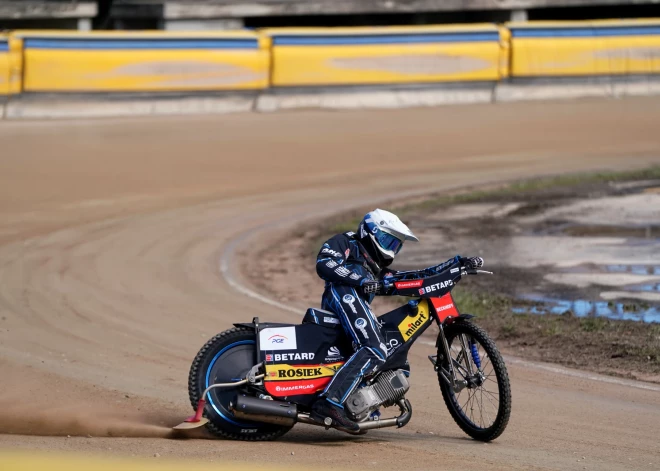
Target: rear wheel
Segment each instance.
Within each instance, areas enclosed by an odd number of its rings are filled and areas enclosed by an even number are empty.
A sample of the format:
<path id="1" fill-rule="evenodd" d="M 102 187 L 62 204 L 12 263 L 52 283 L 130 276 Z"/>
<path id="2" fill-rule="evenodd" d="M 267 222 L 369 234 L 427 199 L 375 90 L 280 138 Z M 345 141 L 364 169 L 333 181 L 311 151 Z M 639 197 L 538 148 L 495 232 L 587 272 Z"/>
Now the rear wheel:
<path id="1" fill-rule="evenodd" d="M 508 375 L 504 361 L 496 346 L 483 329 L 467 321 L 457 321 L 444 328 L 451 359 L 444 358 L 444 347 L 440 346 L 438 352 L 438 377 L 443 397 L 451 415 L 462 430 L 474 439 L 482 441 L 491 441 L 502 434 L 508 423 L 511 410 L 511 393 Z M 453 386 L 442 376 L 451 379 L 449 371 L 449 361 L 451 361 L 458 384 Z"/>
<path id="2" fill-rule="evenodd" d="M 189 375 L 189 398 L 194 409 L 205 389 L 211 384 L 234 382 L 244 378 L 256 362 L 256 341 L 254 331 L 246 328 L 233 328 L 215 336 L 204 345 L 193 361 Z M 232 401 L 239 389 L 235 388 L 221 389 L 210 390 L 206 398 L 207 403 L 203 415 L 210 420 L 206 427 L 213 434 L 220 437 L 238 440 L 260 441 L 277 439 L 292 428 L 237 419 L 228 409 L 230 401 Z"/>

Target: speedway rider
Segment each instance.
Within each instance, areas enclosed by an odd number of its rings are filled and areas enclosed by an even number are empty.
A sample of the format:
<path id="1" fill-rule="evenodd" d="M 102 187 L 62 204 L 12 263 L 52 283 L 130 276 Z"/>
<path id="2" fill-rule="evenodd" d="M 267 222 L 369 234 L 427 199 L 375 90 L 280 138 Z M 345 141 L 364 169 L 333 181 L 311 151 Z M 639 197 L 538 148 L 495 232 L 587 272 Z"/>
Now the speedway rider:
<path id="1" fill-rule="evenodd" d="M 418 241 L 418 239 L 404 223 L 394 214 L 377 208 L 365 216 L 359 225 L 357 233 L 349 232 L 335 235 L 323 244 L 317 258 L 316 269 L 319 276 L 326 282 L 322 300 L 322 308 L 338 314 L 345 332 L 352 338 L 356 350 L 347 362 L 340 368 L 312 408 L 312 417 L 321 422 L 327 417 L 331 418 L 335 425 L 353 432 L 359 431 L 359 426 L 347 417 L 342 404 L 359 385 L 363 377 L 375 373 L 387 360 L 387 350 L 378 322 L 369 305 L 375 295 L 388 295 L 393 291 L 387 277 L 405 273 L 407 279 L 431 276 L 441 272 L 447 267 L 460 260 L 465 265 L 476 267 L 483 265 L 483 260 L 477 257 L 468 259 L 457 256 L 439 265 L 412 272 L 400 272 L 384 269 L 390 265 L 400 250 L 405 240 Z"/>

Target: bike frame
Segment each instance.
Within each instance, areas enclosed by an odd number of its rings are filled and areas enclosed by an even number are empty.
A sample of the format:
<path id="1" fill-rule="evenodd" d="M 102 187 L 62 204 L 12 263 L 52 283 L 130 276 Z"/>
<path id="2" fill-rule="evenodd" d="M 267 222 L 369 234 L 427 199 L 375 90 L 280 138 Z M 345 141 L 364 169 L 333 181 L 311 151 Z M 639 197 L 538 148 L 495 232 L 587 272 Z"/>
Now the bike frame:
<path id="1" fill-rule="evenodd" d="M 468 381 L 457 377 L 457 368 L 463 377 L 471 377 L 475 374 L 468 356 L 474 354 L 469 347 L 465 338 L 461 335 L 461 351 L 458 358 L 462 355 L 467 359 L 465 366 L 461 364 L 452 358 L 445 331 L 445 327 L 459 320 L 474 318 L 469 314 L 461 314 L 455 304 L 451 292 L 463 276 L 481 273 L 492 274 L 491 272 L 464 267 L 455 263 L 439 274 L 430 277 L 418 279 L 404 279 L 394 280 L 394 294 L 405 296 L 413 296 L 427 300 L 430 316 L 436 323 L 439 329 L 439 333 L 436 342 L 437 355 L 429 356 L 429 359 L 442 379 L 453 388 L 457 393 L 468 385 Z M 447 370 L 442 365 L 444 358 L 453 360 L 447 362 Z"/>

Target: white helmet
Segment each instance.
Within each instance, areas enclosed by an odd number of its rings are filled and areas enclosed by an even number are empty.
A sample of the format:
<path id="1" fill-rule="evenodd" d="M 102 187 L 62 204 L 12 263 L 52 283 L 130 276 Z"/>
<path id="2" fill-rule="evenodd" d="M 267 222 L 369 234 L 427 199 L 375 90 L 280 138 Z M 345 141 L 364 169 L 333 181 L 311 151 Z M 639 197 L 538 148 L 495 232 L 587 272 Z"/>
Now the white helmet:
<path id="1" fill-rule="evenodd" d="M 406 225 L 393 213 L 381 209 L 377 209 L 366 214 L 358 228 L 357 238 L 381 268 L 391 264 L 395 256 L 400 250 L 405 240 L 418 241 L 418 239 Z"/>

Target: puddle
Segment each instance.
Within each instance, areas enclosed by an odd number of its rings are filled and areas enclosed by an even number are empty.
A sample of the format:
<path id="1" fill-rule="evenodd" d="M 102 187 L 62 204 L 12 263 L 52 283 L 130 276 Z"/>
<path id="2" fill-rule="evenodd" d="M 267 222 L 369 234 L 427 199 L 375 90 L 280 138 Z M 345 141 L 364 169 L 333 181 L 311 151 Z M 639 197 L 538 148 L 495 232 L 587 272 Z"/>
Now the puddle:
<path id="1" fill-rule="evenodd" d="M 640 275 L 644 276 L 649 275 L 655 275 L 660 276 L 660 265 L 653 265 L 635 264 L 631 265 L 623 264 L 610 264 L 606 265 L 588 264 L 583 264 L 561 269 L 556 267 L 555 270 L 562 273 L 574 273 L 578 274 L 585 273 L 613 273 L 617 274 L 628 273 L 635 275 Z"/>
<path id="2" fill-rule="evenodd" d="M 578 317 L 598 317 L 660 323 L 660 179 L 602 184 L 552 192 L 536 191 L 538 198 L 512 194 L 503 197 L 440 208 L 433 215 L 420 214 L 420 219 L 427 222 L 424 241 L 433 245 L 435 252 L 430 258 L 427 247 L 407 249 L 405 268 L 413 269 L 435 262 L 436 254 L 478 252 L 496 272 L 506 270 L 507 276 L 494 278 L 493 283 L 513 298 L 514 312 L 536 314 L 562 314 L 569 311 Z M 484 231 L 484 220 L 488 220 L 488 231 Z M 516 298 L 516 293 L 523 293 L 523 297 Z"/>
<path id="3" fill-rule="evenodd" d="M 656 265 L 606 265 L 605 268 L 606 271 L 612 273 L 630 273 L 640 275 L 660 275 L 660 266 Z"/>
<path id="4" fill-rule="evenodd" d="M 577 237 L 608 237 L 632 239 L 651 239 L 657 241 L 660 237 L 660 225 L 655 224 L 651 225 L 628 225 L 624 226 L 620 225 L 596 224 L 583 224 L 571 222 L 553 221 L 548 221 L 544 227 L 538 228 L 531 231 L 531 235 L 545 235 Z"/>
<path id="5" fill-rule="evenodd" d="M 566 235 L 573 237 L 614 237 L 637 238 L 646 238 L 644 239 L 660 238 L 660 225 L 630 226 L 604 225 L 570 224 L 562 228 L 561 232 Z"/>
<path id="6" fill-rule="evenodd" d="M 660 306 L 644 306 L 634 303 L 621 303 L 602 301 L 576 300 L 555 299 L 536 295 L 528 295 L 520 299 L 541 303 L 537 306 L 515 307 L 511 310 L 517 314 L 555 314 L 560 315 L 570 312 L 577 317 L 604 317 L 616 320 L 628 320 L 651 323 L 660 323 Z M 660 285 L 647 285 L 658 290 Z"/>
<path id="7" fill-rule="evenodd" d="M 644 284 L 628 286 L 625 288 L 629 291 L 642 292 L 660 292 L 660 283 L 656 284 Z"/>

